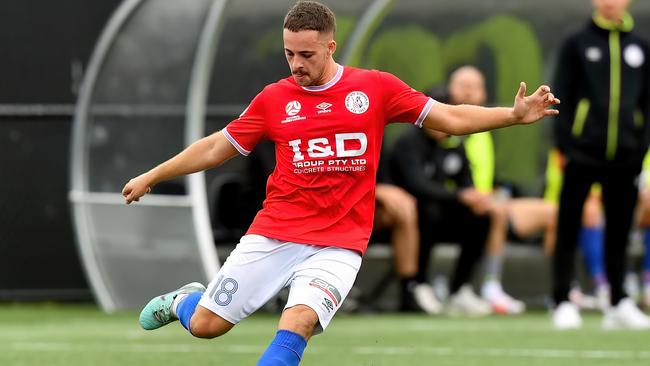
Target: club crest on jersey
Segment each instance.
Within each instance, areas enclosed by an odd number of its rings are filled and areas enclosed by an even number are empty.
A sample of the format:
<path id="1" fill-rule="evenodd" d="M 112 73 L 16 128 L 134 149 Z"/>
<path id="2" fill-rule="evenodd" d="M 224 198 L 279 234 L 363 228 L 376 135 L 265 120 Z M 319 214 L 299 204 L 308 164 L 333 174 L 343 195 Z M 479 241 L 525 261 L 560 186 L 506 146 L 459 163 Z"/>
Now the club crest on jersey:
<path id="1" fill-rule="evenodd" d="M 367 111 L 369 106 L 369 100 L 368 96 L 364 93 L 360 91 L 354 91 L 349 93 L 346 97 L 345 102 L 346 108 L 351 112 L 357 114 L 361 114 Z"/>

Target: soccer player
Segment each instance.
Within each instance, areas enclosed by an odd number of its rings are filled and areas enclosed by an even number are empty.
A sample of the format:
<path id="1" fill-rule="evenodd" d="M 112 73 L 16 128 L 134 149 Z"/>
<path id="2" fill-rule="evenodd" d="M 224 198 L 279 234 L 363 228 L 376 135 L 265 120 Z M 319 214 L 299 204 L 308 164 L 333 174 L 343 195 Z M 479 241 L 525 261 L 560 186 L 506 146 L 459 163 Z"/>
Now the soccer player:
<path id="1" fill-rule="evenodd" d="M 151 300 L 140 313 L 140 324 L 146 329 L 156 329 L 177 319 L 194 337 L 211 338 L 223 335 L 256 310 L 283 287 L 291 288 L 288 301 L 279 321 L 276 336 L 259 360 L 258 365 L 298 365 L 310 336 L 324 331 L 354 282 L 372 229 L 376 170 L 384 127 L 389 122 L 408 122 L 458 135 L 518 124 L 527 124 L 559 112 L 551 107 L 559 103 L 547 86 L 540 86 L 531 96 L 525 97 L 526 85 L 521 83 L 512 108 L 486 108 L 474 106 L 452 106 L 436 102 L 411 88 L 391 74 L 342 66 L 335 62 L 335 17 L 329 8 L 317 2 L 299 1 L 289 10 L 285 18 L 283 33 L 284 50 L 292 76 L 264 87 L 240 116 L 220 131 L 196 141 L 180 153 L 149 171 L 130 180 L 123 189 L 126 203 L 136 202 L 158 182 L 217 166 L 238 154 L 247 155 L 261 139 L 271 139 L 276 145 L 276 168 L 268 181 L 266 201 L 247 232 L 206 289 L 200 284 L 192 283 Z"/>

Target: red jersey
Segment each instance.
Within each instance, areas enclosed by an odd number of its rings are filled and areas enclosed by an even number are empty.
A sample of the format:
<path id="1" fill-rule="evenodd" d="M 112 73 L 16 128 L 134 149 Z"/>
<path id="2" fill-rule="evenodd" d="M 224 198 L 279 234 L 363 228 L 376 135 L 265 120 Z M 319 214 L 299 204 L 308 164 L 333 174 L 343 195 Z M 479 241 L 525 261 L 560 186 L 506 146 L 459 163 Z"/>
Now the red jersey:
<path id="1" fill-rule="evenodd" d="M 276 166 L 267 183 L 266 200 L 248 230 L 248 234 L 256 234 L 284 241 L 345 248 L 364 253 L 372 230 L 375 202 L 375 182 L 384 128 L 388 122 L 410 122 L 420 127 L 434 101 L 389 73 L 339 66 L 336 76 L 324 85 L 309 87 L 298 86 L 292 76 L 269 85 L 255 97 L 247 109 L 223 130 L 225 136 L 241 154 L 247 155 L 261 139 L 269 139 L 275 142 Z"/>

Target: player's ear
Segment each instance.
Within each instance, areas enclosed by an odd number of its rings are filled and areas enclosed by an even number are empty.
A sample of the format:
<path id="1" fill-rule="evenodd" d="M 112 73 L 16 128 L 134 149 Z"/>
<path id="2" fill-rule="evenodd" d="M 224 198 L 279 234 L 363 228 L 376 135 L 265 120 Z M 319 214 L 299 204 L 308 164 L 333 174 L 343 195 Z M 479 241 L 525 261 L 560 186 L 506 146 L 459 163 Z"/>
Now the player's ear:
<path id="1" fill-rule="evenodd" d="M 337 44 L 336 45 L 336 41 L 332 40 L 328 42 L 328 50 L 329 56 L 331 56 L 335 53 Z"/>

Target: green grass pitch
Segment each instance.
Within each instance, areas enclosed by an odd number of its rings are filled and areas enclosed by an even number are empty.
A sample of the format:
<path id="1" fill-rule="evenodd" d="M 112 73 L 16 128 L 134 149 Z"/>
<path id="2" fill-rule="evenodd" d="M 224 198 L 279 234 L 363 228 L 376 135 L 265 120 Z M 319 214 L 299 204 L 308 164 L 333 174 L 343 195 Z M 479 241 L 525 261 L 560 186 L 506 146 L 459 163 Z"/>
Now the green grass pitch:
<path id="1" fill-rule="evenodd" d="M 650 332 L 606 331 L 600 329 L 600 317 L 594 314 L 586 315 L 584 328 L 578 331 L 556 332 L 551 329 L 547 313 L 537 312 L 515 317 L 490 317 L 482 319 L 451 318 L 388 314 L 374 315 L 337 315 L 327 332 L 311 340 L 301 365 L 357 366 L 362 365 L 437 365 L 487 366 L 534 365 L 650 365 Z M 138 327 L 136 313 L 104 314 L 92 306 L 50 305 L 0 305 L 0 365 L 7 366 L 45 365 L 50 366 L 102 365 L 136 366 L 159 365 L 253 365 L 274 335 L 278 315 L 258 314 L 244 321 L 223 338 L 211 340 L 193 339 L 176 323 L 155 331 L 145 332 Z"/>

